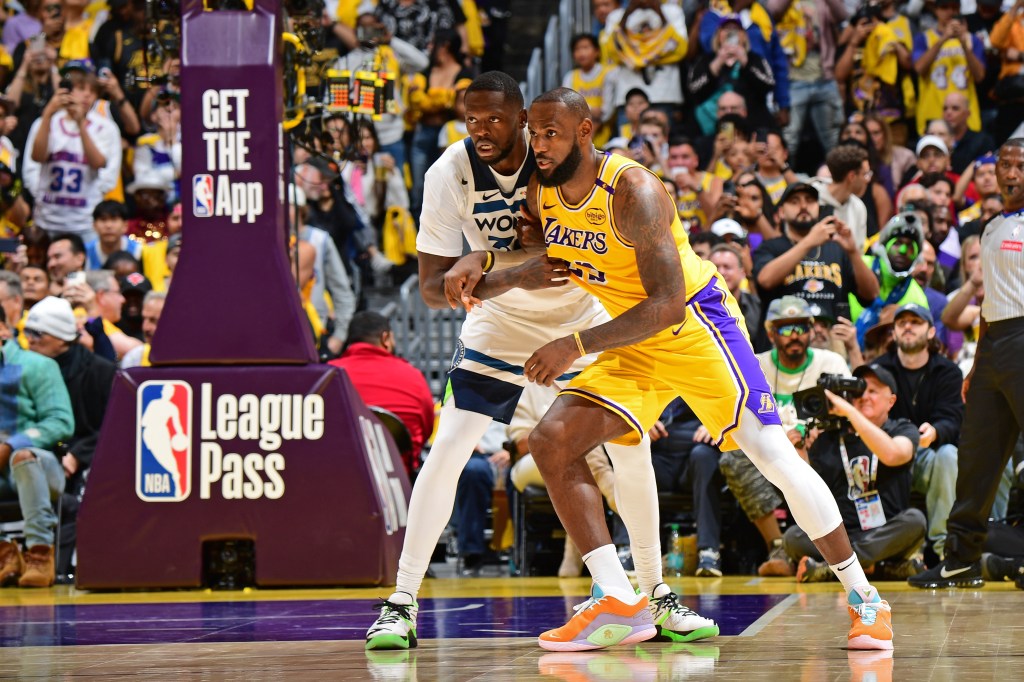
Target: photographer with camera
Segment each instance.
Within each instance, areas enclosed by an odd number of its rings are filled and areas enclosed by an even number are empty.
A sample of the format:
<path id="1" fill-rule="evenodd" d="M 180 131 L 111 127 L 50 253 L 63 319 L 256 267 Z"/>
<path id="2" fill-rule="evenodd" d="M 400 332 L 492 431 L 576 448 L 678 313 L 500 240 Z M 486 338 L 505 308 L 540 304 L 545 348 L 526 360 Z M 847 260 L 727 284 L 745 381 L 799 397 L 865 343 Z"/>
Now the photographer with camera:
<path id="1" fill-rule="evenodd" d="M 874 569 L 873 579 L 904 579 L 924 570 L 920 560 L 913 558 L 925 540 L 926 523 L 924 515 L 910 504 L 912 462 L 919 442 L 918 429 L 907 419 L 890 419 L 890 411 L 896 401 L 897 382 L 888 370 L 876 363 L 856 368 L 854 375 L 859 381 L 824 375 L 819 381 L 840 390 L 841 396 L 826 388 L 811 389 L 816 400 L 806 393 L 797 398 L 805 407 L 817 408 L 811 429 L 806 436 L 808 462 L 831 488 L 836 499 L 855 554 L 867 573 Z M 788 556 L 799 563 L 796 576 L 799 583 L 832 580 L 832 572 L 804 531 L 793 525 L 785 533 L 783 543 Z"/>
<path id="2" fill-rule="evenodd" d="M 878 358 L 877 363 L 891 372 L 896 380 L 898 397 L 892 412 L 893 418 L 905 418 L 917 425 L 920 438 L 912 469 L 913 491 L 925 494 L 928 525 L 928 541 L 938 558 L 943 556 L 946 533 L 946 522 L 954 500 L 957 475 L 957 449 L 965 406 L 961 398 L 962 374 L 956 364 L 936 352 L 934 320 L 928 308 L 911 303 L 899 307 L 895 313 L 892 335 L 896 348 Z"/>
<path id="3" fill-rule="evenodd" d="M 830 351 L 809 348 L 813 317 L 807 301 L 795 296 L 785 296 L 772 302 L 768 309 L 765 325 L 773 349 L 756 355 L 774 395 L 782 425 L 792 443 L 799 448 L 803 443 L 806 429 L 795 408 L 794 394 L 803 389 L 813 388 L 823 374 L 848 375 L 848 369 L 842 357 Z M 757 569 L 760 576 L 793 576 L 796 567 L 788 558 L 782 546 L 782 534 L 774 512 L 783 502 L 776 489 L 740 450 L 722 452 L 720 466 L 728 485 L 747 516 L 761 534 L 768 548 L 768 559 Z"/>

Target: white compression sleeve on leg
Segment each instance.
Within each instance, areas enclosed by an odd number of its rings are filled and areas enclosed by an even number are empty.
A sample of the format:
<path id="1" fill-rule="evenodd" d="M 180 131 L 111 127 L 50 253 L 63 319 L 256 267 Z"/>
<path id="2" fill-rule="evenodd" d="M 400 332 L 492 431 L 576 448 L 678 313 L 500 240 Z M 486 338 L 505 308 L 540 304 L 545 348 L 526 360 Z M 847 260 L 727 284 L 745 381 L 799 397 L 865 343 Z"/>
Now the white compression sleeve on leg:
<path id="1" fill-rule="evenodd" d="M 632 554 L 638 585 L 644 593 L 651 595 L 654 588 L 662 582 L 662 561 L 660 541 L 658 494 L 650 450 L 650 439 L 646 434 L 641 443 L 635 446 L 626 446 L 607 443 L 605 447 L 614 468 L 614 485 L 616 506 L 629 534 Z"/>
<path id="2" fill-rule="evenodd" d="M 406 592 L 416 598 L 436 543 L 452 515 L 458 482 L 462 472 L 492 420 L 489 416 L 456 408 L 450 398 L 441 410 L 437 435 L 413 488 L 408 513 L 408 523 L 398 571 L 396 591 Z"/>
<path id="3" fill-rule="evenodd" d="M 750 460 L 767 479 L 782 491 L 797 523 L 812 541 L 821 538 L 841 525 L 842 518 L 832 492 L 810 465 L 800 457 L 781 426 L 761 424 L 753 412 L 745 408 L 745 413 L 739 429 L 733 434 L 738 445 Z"/>

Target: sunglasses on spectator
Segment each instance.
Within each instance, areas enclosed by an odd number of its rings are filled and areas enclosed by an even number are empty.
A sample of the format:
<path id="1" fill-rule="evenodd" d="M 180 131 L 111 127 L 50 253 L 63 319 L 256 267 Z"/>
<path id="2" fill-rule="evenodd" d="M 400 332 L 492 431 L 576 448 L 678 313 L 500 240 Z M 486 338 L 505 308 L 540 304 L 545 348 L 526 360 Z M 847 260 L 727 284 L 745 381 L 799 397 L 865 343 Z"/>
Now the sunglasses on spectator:
<path id="1" fill-rule="evenodd" d="M 802 322 L 775 326 L 775 331 L 779 336 L 788 337 L 795 335 L 803 335 L 809 333 L 810 329 L 810 323 Z"/>
<path id="2" fill-rule="evenodd" d="M 62 9 L 60 4 L 49 4 L 44 6 L 44 10 L 51 15 L 55 17 L 60 15 Z"/>
<path id="3" fill-rule="evenodd" d="M 23 332 L 26 338 L 29 339 L 38 340 L 42 338 L 43 332 L 33 329 L 25 328 Z"/>

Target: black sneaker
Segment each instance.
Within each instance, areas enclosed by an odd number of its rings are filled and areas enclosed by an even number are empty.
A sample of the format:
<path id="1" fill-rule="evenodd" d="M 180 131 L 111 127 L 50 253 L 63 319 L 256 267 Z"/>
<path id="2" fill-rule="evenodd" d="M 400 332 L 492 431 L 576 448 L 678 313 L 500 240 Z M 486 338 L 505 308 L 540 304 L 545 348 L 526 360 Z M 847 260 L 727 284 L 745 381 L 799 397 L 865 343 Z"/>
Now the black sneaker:
<path id="1" fill-rule="evenodd" d="M 1012 582 L 1017 578 L 1018 572 L 1018 568 L 1024 564 L 1024 560 L 1016 558 L 1009 558 L 990 553 L 982 553 L 981 562 L 982 575 L 985 580 L 997 582 L 1002 581 Z"/>
<path id="2" fill-rule="evenodd" d="M 984 585 L 980 561 L 965 564 L 951 558 L 947 558 L 936 566 L 907 579 L 909 585 L 919 588 L 928 589 L 958 587 L 980 587 Z"/>

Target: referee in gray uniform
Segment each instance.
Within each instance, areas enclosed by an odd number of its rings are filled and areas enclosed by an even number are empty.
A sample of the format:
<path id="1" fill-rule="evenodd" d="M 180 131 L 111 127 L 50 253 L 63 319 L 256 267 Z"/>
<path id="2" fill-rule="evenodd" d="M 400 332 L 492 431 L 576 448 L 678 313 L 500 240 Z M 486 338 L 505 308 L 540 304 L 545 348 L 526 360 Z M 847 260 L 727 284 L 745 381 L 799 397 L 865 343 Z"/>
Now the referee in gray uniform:
<path id="1" fill-rule="evenodd" d="M 964 382 L 966 409 L 959 448 L 956 499 L 949 517 L 944 559 L 939 565 L 908 579 L 910 585 L 923 588 L 974 587 L 983 585 L 980 558 L 987 531 L 988 518 L 1002 474 L 1024 424 L 1024 138 L 1015 138 L 1006 142 L 999 150 L 996 172 L 1005 210 L 985 227 L 981 238 L 983 275 L 985 289 L 978 347 L 972 370 Z"/>

